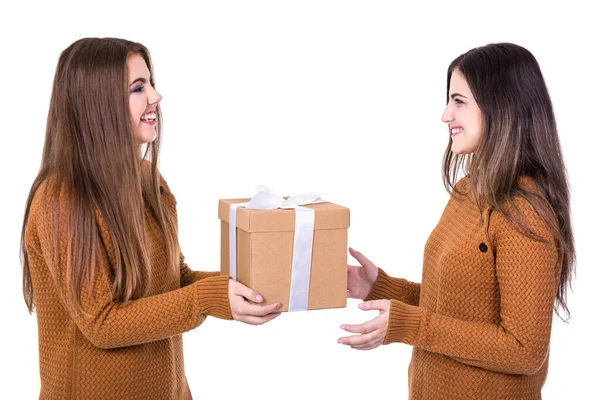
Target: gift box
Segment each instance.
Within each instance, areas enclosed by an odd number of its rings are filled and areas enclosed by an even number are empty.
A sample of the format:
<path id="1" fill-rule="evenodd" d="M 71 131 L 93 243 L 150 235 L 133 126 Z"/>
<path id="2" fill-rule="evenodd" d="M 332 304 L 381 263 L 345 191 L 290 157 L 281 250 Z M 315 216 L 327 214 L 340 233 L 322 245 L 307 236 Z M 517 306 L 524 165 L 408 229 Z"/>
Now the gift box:
<path id="1" fill-rule="evenodd" d="M 348 208 L 328 202 L 319 202 L 315 204 L 293 205 L 289 208 L 257 209 L 248 208 L 250 199 L 220 199 L 219 204 L 219 218 L 221 222 L 221 273 L 228 275 L 262 294 L 266 304 L 279 301 L 282 305 L 280 311 L 291 311 L 345 307 L 347 286 L 347 234 L 350 216 Z M 229 224 L 235 219 L 235 226 Z"/>

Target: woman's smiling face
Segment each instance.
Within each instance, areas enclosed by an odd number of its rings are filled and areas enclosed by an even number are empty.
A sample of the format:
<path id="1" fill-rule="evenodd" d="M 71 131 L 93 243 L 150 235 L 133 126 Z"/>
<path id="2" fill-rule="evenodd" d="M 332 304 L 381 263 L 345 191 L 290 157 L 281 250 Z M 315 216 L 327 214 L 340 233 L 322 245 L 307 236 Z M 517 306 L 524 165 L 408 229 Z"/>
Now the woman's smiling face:
<path id="1" fill-rule="evenodd" d="M 448 96 L 449 100 L 442 116 L 442 121 L 448 124 L 450 135 L 452 139 L 452 144 L 451 149 L 454 154 L 469 154 L 474 152 L 477 148 L 481 139 L 483 127 L 482 124 L 482 114 L 480 109 L 475 100 L 464 75 L 458 69 L 454 69 L 451 76 Z"/>
<path id="2" fill-rule="evenodd" d="M 156 108 L 162 97 L 154 88 L 150 82 L 150 72 L 143 57 L 138 54 L 131 54 L 127 60 L 130 115 L 134 131 L 139 144 L 152 142 L 156 137 Z"/>

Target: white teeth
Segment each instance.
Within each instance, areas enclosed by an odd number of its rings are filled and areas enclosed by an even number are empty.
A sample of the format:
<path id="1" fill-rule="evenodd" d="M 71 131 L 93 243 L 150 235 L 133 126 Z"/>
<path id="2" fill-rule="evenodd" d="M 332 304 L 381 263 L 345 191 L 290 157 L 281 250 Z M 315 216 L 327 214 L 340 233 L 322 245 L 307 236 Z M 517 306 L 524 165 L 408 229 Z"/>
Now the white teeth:
<path id="1" fill-rule="evenodd" d="M 139 119 L 144 120 L 152 121 L 156 120 L 156 112 L 151 112 L 146 114 L 145 114 Z"/>
<path id="2" fill-rule="evenodd" d="M 463 131 L 463 129 L 461 128 L 454 128 L 452 129 L 451 130 L 451 134 L 456 134 Z"/>

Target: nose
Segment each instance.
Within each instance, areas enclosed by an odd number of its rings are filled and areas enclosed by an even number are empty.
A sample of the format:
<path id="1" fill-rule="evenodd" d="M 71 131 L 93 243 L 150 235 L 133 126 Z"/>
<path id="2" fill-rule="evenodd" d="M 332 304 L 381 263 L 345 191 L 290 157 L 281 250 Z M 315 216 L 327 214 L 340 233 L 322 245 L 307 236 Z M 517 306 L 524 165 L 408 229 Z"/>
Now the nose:
<path id="1" fill-rule="evenodd" d="M 152 88 L 148 94 L 148 100 L 149 104 L 157 104 L 162 100 L 162 96 L 153 86 Z"/>
<path id="2" fill-rule="evenodd" d="M 451 102 L 449 102 L 446 107 L 443 113 L 441 118 L 442 122 L 447 123 L 448 123 L 454 119 L 454 113 L 453 111 Z"/>

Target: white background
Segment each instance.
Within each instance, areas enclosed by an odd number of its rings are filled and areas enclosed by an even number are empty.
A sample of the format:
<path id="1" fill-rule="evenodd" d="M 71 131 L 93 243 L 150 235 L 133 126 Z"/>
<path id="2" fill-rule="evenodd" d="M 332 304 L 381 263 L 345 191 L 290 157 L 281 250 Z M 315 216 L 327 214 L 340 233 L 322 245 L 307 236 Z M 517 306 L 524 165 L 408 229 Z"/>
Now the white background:
<path id="1" fill-rule="evenodd" d="M 568 297 L 573 317 L 568 325 L 555 318 L 551 347 L 549 376 L 543 391 L 544 399 L 589 398 L 597 395 L 597 300 L 599 274 L 597 184 L 598 180 L 599 48 L 600 28 L 589 6 L 571 1 L 567 7 L 550 2 L 441 2 L 437 4 L 403 5 L 396 1 L 318 1 L 201 1 L 193 8 L 178 2 L 43 2 L 5 5 L 0 18 L 0 108 L 2 112 L 2 214 L 0 249 L 3 261 L 0 377 L 3 399 L 34 399 L 39 392 L 36 318 L 27 313 L 21 294 L 21 272 L 18 255 L 20 231 L 26 197 L 39 165 L 53 75 L 60 51 L 82 36 L 117 36 L 144 43 L 152 53 L 158 90 L 163 94 L 164 136 L 161 169 L 178 199 L 181 246 L 192 269 L 217 270 L 219 265 L 219 224 L 216 205 L 219 198 L 252 196 L 255 184 L 264 183 L 283 195 L 316 190 L 328 193 L 328 199 L 351 208 L 349 242 L 392 275 L 420 281 L 423 247 L 448 198 L 441 183 L 441 158 L 447 142 L 447 128 L 439 121 L 444 107 L 447 65 L 460 53 L 491 42 L 510 41 L 527 47 L 537 57 L 551 93 L 572 188 L 572 210 L 579 262 L 574 292 Z M 270 324 L 258 327 L 209 318 L 201 327 L 184 335 L 187 378 L 196 399 L 235 398 L 253 399 L 406 398 L 410 347 L 398 343 L 367 352 L 355 351 L 337 344 L 341 323 L 358 323 L 375 315 L 358 310 L 356 300 L 343 309 L 284 314 Z"/>

